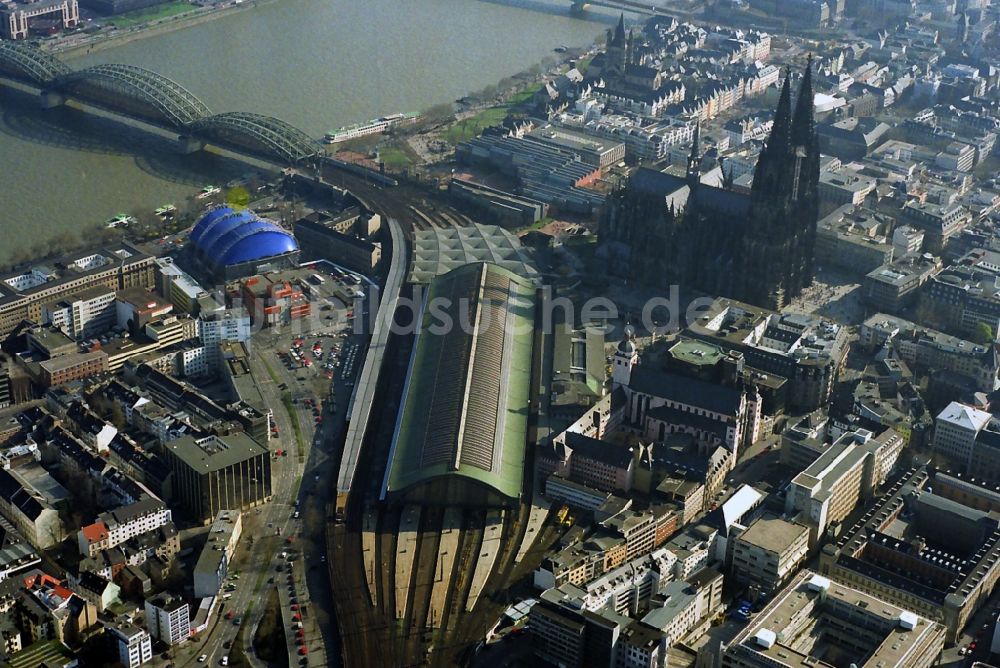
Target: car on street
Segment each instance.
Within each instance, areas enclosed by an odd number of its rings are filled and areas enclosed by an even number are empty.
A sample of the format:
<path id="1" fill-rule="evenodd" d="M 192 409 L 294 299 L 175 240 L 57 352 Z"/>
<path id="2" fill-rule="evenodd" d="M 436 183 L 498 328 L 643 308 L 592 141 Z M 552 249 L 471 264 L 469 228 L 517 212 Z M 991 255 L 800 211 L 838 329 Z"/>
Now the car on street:
<path id="1" fill-rule="evenodd" d="M 203 654 L 199 656 L 197 660 L 199 663 L 203 663 L 207 661 L 207 654 Z"/>

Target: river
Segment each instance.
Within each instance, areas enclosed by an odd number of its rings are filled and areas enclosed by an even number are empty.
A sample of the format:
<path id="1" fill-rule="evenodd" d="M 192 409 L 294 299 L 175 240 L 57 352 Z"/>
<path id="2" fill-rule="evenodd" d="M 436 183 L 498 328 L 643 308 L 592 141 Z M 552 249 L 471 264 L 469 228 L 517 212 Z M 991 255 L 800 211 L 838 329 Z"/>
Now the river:
<path id="1" fill-rule="evenodd" d="M 569 15 L 569 0 L 279 0 L 171 32 L 160 33 L 72 59 L 75 68 L 109 61 L 143 66 L 172 78 L 204 101 L 214 111 L 250 111 L 278 117 L 318 137 L 329 129 L 399 111 L 417 111 L 437 103 L 450 101 L 541 61 L 556 45 L 588 46 L 612 18 L 605 14 Z M 0 264 L 18 249 L 30 248 L 55 234 L 141 207 L 151 207 L 185 198 L 205 183 L 223 182 L 245 171 L 243 166 L 210 154 L 177 155 L 160 139 L 68 108 L 39 113 L 35 100 L 10 92 L 0 95 Z"/>

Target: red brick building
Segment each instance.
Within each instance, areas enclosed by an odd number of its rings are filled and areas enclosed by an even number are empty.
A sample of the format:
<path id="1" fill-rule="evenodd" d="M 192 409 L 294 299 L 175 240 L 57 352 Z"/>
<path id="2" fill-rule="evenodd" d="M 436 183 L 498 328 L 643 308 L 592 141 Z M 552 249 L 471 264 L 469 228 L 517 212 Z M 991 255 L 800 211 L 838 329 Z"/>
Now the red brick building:
<path id="1" fill-rule="evenodd" d="M 40 371 L 40 383 L 44 388 L 52 387 L 87 378 L 99 373 L 108 371 L 108 355 L 102 351 L 66 354 L 39 363 Z"/>
<path id="2" fill-rule="evenodd" d="M 311 313 L 311 304 L 298 286 L 275 275 L 263 274 L 246 279 L 241 286 L 241 294 L 245 307 L 250 314 L 252 322 L 256 325 L 268 326 L 308 317 Z"/>

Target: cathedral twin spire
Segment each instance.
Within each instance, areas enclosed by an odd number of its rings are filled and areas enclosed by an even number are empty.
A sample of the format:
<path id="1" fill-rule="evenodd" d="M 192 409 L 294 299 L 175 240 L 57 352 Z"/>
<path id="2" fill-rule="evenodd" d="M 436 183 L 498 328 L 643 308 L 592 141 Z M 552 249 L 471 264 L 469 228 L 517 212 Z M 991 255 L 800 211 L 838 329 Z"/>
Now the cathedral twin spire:
<path id="1" fill-rule="evenodd" d="M 763 197 L 774 198 L 792 194 L 793 177 L 791 170 L 796 156 L 801 157 L 807 153 L 819 153 L 813 112 L 814 98 L 812 79 L 812 57 L 810 56 L 802 79 L 793 113 L 791 99 L 791 73 L 787 70 L 782 86 L 771 132 L 756 166 L 754 176 L 754 194 L 759 198 Z"/>

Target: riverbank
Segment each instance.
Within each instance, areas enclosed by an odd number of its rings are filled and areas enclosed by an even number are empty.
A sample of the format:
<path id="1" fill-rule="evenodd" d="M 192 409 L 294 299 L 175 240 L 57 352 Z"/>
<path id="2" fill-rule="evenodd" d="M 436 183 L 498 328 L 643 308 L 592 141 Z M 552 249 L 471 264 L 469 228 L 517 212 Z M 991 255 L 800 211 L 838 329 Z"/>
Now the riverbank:
<path id="1" fill-rule="evenodd" d="M 197 25 L 273 3 L 279 0 L 256 0 L 252 2 L 229 5 L 221 7 L 195 8 L 189 12 L 169 16 L 149 24 L 94 34 L 77 41 L 60 41 L 43 43 L 43 48 L 59 55 L 70 58 L 102 51 L 111 48 L 115 48 L 136 41 L 172 32 Z"/>

